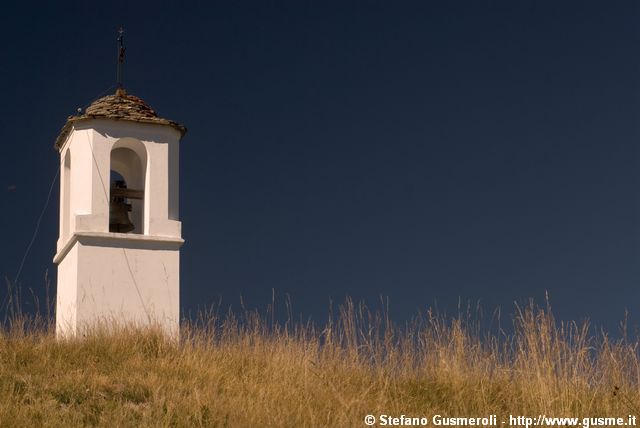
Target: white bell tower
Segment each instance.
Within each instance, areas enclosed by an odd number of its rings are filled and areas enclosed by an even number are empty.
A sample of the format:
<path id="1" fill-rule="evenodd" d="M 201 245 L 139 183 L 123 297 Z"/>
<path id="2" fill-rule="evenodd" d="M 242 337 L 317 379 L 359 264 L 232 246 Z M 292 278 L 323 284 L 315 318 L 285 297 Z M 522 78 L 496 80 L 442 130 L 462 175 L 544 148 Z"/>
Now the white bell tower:
<path id="1" fill-rule="evenodd" d="M 58 336 L 72 336 L 95 324 L 159 325 L 168 335 L 177 336 L 179 332 L 179 250 L 183 243 L 179 218 L 178 177 L 179 143 L 186 130 L 181 124 L 159 117 L 143 100 L 118 89 L 116 93 L 99 99 L 90 105 L 83 114 L 69 117 L 55 144 L 61 161 L 60 229 L 54 261 L 58 266 L 56 314 L 56 331 Z"/>

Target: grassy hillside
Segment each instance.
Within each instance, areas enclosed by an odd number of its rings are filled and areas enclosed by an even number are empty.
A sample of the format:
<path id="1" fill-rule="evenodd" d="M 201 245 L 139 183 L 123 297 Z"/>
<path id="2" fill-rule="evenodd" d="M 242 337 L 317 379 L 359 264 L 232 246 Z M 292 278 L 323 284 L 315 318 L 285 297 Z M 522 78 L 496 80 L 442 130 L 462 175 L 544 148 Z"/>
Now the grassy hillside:
<path id="1" fill-rule="evenodd" d="M 180 344 L 165 341 L 157 332 L 122 329 L 111 335 L 97 329 L 81 340 L 56 341 L 51 333 L 18 319 L 0 337 L 0 426 L 151 426 L 220 426 L 363 427 L 365 414 L 420 417 L 438 414 L 454 417 L 497 415 L 500 422 L 511 415 L 600 417 L 636 415 L 640 403 L 638 343 L 591 336 L 586 326 L 556 323 L 549 311 L 530 307 L 516 313 L 513 334 L 485 334 L 463 318 L 444 319 L 429 313 L 402 330 L 393 326 L 383 317 L 347 302 L 334 322 L 321 329 L 300 325 L 277 326 L 251 312 L 239 320 L 230 316 L 220 321 L 212 315 L 191 326 L 184 327 Z"/>

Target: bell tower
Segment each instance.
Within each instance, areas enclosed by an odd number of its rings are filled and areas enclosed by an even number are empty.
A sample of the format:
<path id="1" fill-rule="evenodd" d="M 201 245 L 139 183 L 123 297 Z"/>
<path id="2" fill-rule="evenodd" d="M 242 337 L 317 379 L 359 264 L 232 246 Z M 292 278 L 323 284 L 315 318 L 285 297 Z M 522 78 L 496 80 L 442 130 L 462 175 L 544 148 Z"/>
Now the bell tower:
<path id="1" fill-rule="evenodd" d="M 56 332 L 59 337 L 80 334 L 84 328 L 99 324 L 159 325 L 168 335 L 177 336 L 179 332 L 179 250 L 183 243 L 179 214 L 178 175 L 179 144 L 187 129 L 176 122 L 162 118 L 140 98 L 128 94 L 120 86 L 116 93 L 96 100 L 81 114 L 69 117 L 55 143 L 61 161 L 60 229 L 54 261 L 58 266 L 56 309 Z"/>

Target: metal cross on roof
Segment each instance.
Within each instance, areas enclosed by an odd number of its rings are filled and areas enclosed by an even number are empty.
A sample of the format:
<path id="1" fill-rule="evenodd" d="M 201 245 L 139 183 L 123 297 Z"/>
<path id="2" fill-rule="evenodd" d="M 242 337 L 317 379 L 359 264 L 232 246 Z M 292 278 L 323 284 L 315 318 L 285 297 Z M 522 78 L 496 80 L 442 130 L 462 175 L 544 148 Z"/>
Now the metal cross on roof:
<path id="1" fill-rule="evenodd" d="M 119 27 L 117 40 L 118 44 L 118 55 L 117 78 L 117 85 L 118 89 L 123 89 L 122 74 L 122 66 L 124 63 L 125 50 L 124 43 L 124 30 L 122 26 Z"/>

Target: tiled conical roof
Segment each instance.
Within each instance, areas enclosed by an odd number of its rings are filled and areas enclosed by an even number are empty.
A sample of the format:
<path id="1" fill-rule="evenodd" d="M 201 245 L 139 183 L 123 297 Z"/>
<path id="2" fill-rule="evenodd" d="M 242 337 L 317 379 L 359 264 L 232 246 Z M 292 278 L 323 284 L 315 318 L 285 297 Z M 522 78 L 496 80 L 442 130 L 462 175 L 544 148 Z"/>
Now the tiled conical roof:
<path id="1" fill-rule="evenodd" d="M 141 99 L 135 96 L 127 94 L 123 89 L 118 89 L 115 94 L 102 97 L 95 101 L 85 110 L 84 114 L 69 117 L 60 134 L 56 140 L 55 147 L 59 150 L 71 130 L 73 123 L 84 120 L 101 118 L 164 125 L 170 126 L 180 131 L 183 136 L 187 129 L 182 125 L 173 121 L 159 117 L 153 109 Z"/>

